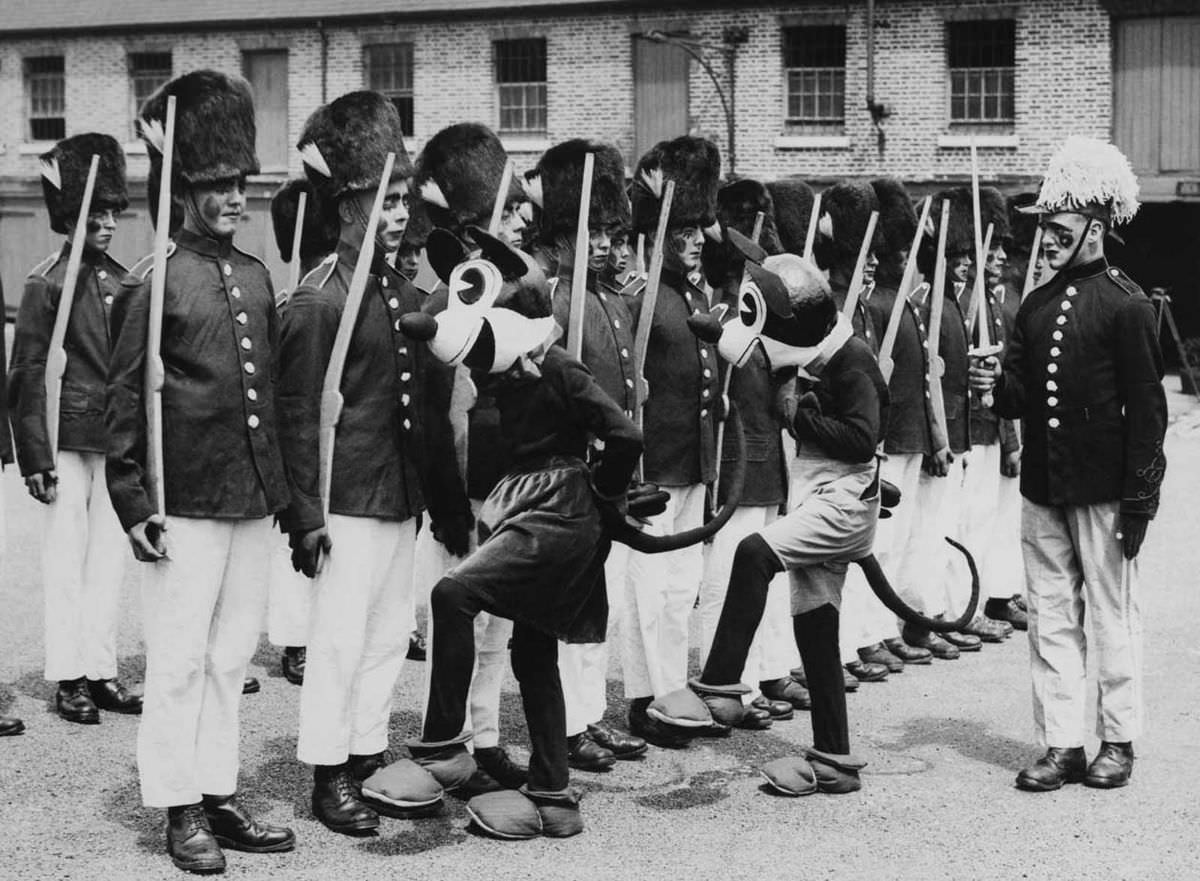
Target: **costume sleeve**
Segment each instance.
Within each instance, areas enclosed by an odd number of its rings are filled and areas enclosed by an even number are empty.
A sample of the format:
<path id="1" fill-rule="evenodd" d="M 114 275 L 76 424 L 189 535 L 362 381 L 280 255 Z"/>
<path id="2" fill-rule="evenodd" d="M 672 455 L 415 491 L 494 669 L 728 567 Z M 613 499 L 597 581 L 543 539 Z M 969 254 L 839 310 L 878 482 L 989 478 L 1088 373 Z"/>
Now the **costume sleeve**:
<path id="1" fill-rule="evenodd" d="M 566 361 L 563 373 L 563 385 L 569 411 L 578 422 L 605 445 L 592 477 L 597 491 L 606 498 L 613 498 L 625 493 L 643 450 L 643 440 L 641 430 L 601 388 L 584 365 L 572 359 Z"/>
<path id="2" fill-rule="evenodd" d="M 33 276 L 27 279 L 15 326 L 14 341 L 8 388 L 8 401 L 16 445 L 17 458 L 22 476 L 28 476 L 50 470 L 54 467 L 54 452 L 50 449 L 46 412 L 45 378 L 47 357 L 55 316 L 55 310 L 62 296 L 57 284 L 42 276 Z"/>
<path id="3" fill-rule="evenodd" d="M 119 299 L 114 305 L 113 327 L 120 328 L 114 342 L 108 370 L 105 421 L 108 434 L 106 477 L 110 498 L 123 528 L 127 530 L 156 513 L 145 485 L 145 474 L 147 447 L 147 430 L 145 408 L 145 352 L 149 319 L 150 279 L 148 275 L 143 281 L 129 281 L 128 296 Z"/>
<path id="4" fill-rule="evenodd" d="M 458 452 L 452 419 L 451 403 L 457 369 L 443 364 L 435 359 L 423 343 L 416 347 L 423 362 L 425 382 L 423 392 L 422 433 L 424 448 L 421 452 L 421 478 L 426 502 L 432 521 L 437 525 L 444 517 L 469 514 L 470 506 L 465 487 L 465 475 L 460 473 Z"/>
<path id="5" fill-rule="evenodd" d="M 1012 333 L 1008 341 L 1001 374 L 998 378 L 993 393 L 993 409 L 1001 417 L 1007 419 L 1019 419 L 1024 415 L 1026 396 L 1024 385 L 1025 369 L 1025 346 L 1024 342 L 1028 317 L 1026 309 L 1022 306 L 1015 321 Z"/>
<path id="6" fill-rule="evenodd" d="M 823 453 L 837 460 L 862 463 L 869 462 L 874 458 L 881 431 L 881 403 L 878 390 L 871 377 L 863 370 L 853 368 L 836 372 L 830 379 L 831 412 L 825 413 L 803 407 L 797 411 L 795 419 L 796 435 L 800 443 L 814 443 Z"/>
<path id="7" fill-rule="evenodd" d="M 319 457 L 320 409 L 324 377 L 331 355 L 339 321 L 339 309 L 318 290 L 300 285 L 283 312 L 280 332 L 278 397 L 279 437 L 291 500 L 279 516 L 280 529 L 288 533 L 311 531 L 325 525 L 321 495 Z"/>
<path id="8" fill-rule="evenodd" d="M 1166 462 L 1163 445 L 1167 421 L 1167 405 L 1162 383 L 1164 367 L 1156 331 L 1153 306 L 1144 296 L 1130 297 L 1117 320 L 1117 356 L 1118 390 L 1125 412 L 1125 468 L 1120 509 L 1122 513 L 1153 517 L 1157 511 L 1160 486 L 1165 474 Z"/>

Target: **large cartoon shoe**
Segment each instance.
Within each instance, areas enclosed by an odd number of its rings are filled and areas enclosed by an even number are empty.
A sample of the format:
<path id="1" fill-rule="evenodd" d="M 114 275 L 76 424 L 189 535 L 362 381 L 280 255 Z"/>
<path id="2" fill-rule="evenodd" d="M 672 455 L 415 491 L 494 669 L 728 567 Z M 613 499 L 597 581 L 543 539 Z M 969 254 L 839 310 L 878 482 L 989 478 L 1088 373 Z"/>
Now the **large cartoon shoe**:
<path id="1" fill-rule="evenodd" d="M 685 687 L 655 699 L 647 708 L 647 715 L 656 721 L 695 733 L 702 729 L 710 727 L 716 722 L 708 705 L 694 690 Z"/>
<path id="2" fill-rule="evenodd" d="M 807 760 L 801 757 L 784 757 L 768 763 L 760 769 L 760 773 L 770 788 L 777 793 L 791 797 L 797 797 L 812 794 L 818 792 L 818 785 L 814 769 Z"/>
<path id="3" fill-rule="evenodd" d="M 770 714 L 767 710 L 744 704 L 742 698 L 751 691 L 747 686 L 740 684 L 720 686 L 713 686 L 702 683 L 699 679 L 691 679 L 688 686 L 707 706 L 715 722 L 729 728 L 741 728 L 751 730 L 764 730 L 770 728 L 772 724 Z"/>
<path id="4" fill-rule="evenodd" d="M 815 775 L 818 788 L 821 792 L 833 794 L 844 794 L 857 791 L 862 788 L 859 772 L 868 763 L 850 754 L 834 754 L 810 748 L 805 753 Z"/>
<path id="5" fill-rule="evenodd" d="M 473 776 L 478 768 L 466 745 L 473 735 L 469 730 L 452 739 L 436 742 L 411 741 L 408 745 L 413 762 L 419 766 L 430 775 L 447 791 L 455 789 L 467 783 Z"/>
<path id="6" fill-rule="evenodd" d="M 406 819 L 431 815 L 440 811 L 443 801 L 444 788 L 429 771 L 409 759 L 402 759 L 375 772 L 362 783 L 362 793 L 364 800 L 380 813 L 394 817 Z"/>
<path id="7" fill-rule="evenodd" d="M 541 792 L 522 787 L 520 791 L 508 790 L 480 795 L 468 801 L 467 812 L 474 825 L 484 834 L 503 840 L 523 840 L 541 836 L 561 838 L 576 835 L 583 831 L 578 794 L 570 789 L 553 792 Z"/>

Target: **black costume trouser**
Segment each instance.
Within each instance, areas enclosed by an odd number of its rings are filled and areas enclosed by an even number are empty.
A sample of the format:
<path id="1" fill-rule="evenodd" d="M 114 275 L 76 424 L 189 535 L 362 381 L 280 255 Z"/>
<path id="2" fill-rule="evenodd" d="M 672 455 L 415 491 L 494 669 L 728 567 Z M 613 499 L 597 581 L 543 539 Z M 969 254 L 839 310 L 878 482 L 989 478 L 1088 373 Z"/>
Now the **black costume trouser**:
<path id="1" fill-rule="evenodd" d="M 764 613 L 770 581 L 785 568 L 762 537 L 756 532 L 740 542 L 735 553 L 727 593 L 712 645 L 701 679 L 702 683 L 715 686 L 741 683 L 747 655 Z M 839 643 L 839 611 L 834 605 L 826 604 L 818 608 L 793 617 L 793 630 L 805 672 L 812 701 L 813 744 L 816 749 L 839 754 L 849 754 L 848 721 Z"/>
<path id="2" fill-rule="evenodd" d="M 464 727 L 475 658 L 474 618 L 482 611 L 502 617 L 509 617 L 502 608 L 485 606 L 477 590 L 446 576 L 433 589 L 430 604 L 432 623 L 430 689 L 423 738 L 428 743 L 455 738 Z M 558 640 L 522 622 L 515 620 L 512 635 L 511 661 L 514 674 L 518 682 L 531 744 L 529 788 L 540 791 L 557 791 L 568 787 L 569 775 L 564 702 L 558 667 Z"/>

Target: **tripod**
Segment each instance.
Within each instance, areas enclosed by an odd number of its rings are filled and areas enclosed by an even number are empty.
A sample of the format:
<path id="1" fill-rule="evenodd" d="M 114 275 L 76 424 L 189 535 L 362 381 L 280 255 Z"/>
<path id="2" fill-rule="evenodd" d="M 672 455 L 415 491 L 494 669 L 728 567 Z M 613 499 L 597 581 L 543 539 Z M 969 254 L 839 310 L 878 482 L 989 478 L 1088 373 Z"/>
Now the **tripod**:
<path id="1" fill-rule="evenodd" d="M 1181 370 L 1189 379 L 1193 393 L 1200 399 L 1200 388 L 1197 384 L 1196 375 L 1189 361 L 1188 353 L 1182 342 L 1174 316 L 1170 306 L 1171 300 L 1167 288 L 1157 287 L 1151 289 L 1150 297 L 1154 305 L 1157 316 L 1157 331 L 1161 336 L 1164 317 L 1181 360 Z"/>

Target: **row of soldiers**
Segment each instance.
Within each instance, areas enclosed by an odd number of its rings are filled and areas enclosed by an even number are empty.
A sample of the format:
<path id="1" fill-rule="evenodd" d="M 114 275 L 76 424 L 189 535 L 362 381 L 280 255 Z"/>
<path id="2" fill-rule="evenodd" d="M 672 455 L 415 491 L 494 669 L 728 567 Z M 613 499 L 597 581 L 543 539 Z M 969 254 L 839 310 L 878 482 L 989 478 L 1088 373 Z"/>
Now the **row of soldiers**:
<path id="1" fill-rule="evenodd" d="M 58 682 L 58 713 L 70 721 L 98 722 L 98 709 L 142 713 L 137 758 L 145 804 L 168 809 L 167 849 L 179 868 L 219 872 L 223 847 L 262 852 L 293 848 L 293 832 L 254 821 L 237 800 L 238 701 L 270 598 L 271 640 L 287 648 L 291 674 L 302 681 L 298 758 L 314 767 L 312 811 L 332 831 L 369 834 L 384 815 L 413 816 L 436 809 L 445 790 L 523 789 L 540 809 L 543 835 L 581 830 L 565 768 L 593 771 L 730 728 L 716 719 L 689 727 L 662 701 L 688 684 L 689 616 L 699 606 L 703 658 L 715 635 L 740 541 L 787 510 L 796 413 L 812 411 L 812 396 L 772 371 L 764 350 L 734 372 L 688 322 L 721 302 L 740 310 L 745 265 L 735 234 L 755 239 L 767 255 L 813 257 L 855 334 L 889 367 L 881 472 L 905 500 L 881 527 L 874 551 L 908 603 L 929 617 L 954 616 L 969 580 L 946 535 L 974 551 L 988 599 L 981 614 L 949 634 L 898 623 L 853 575 L 834 632 L 846 669 L 838 691 L 935 658 L 951 659 L 1026 626 L 1013 550 L 1000 539 L 1015 532 L 1019 431 L 968 391 L 968 355 L 981 337 L 1005 340 L 1028 275 L 1006 269 L 1006 248 L 1027 248 L 1033 229 L 1013 234 L 1008 205 L 997 191 L 980 188 L 978 226 L 970 189 L 948 190 L 919 207 L 895 179 L 836 184 L 818 196 L 802 181 L 720 183 L 720 154 L 710 142 L 690 136 L 659 144 L 638 161 L 628 190 L 623 156 L 610 145 L 579 139 L 552 147 L 526 175 L 515 174 L 498 137 L 481 124 L 457 124 L 437 133 L 410 162 L 393 105 L 375 92 L 350 92 L 313 112 L 298 142 L 306 179 L 285 184 L 271 206 L 282 257 L 305 270 L 279 294 L 264 264 L 235 245 L 248 176 L 258 172 L 252 98 L 240 78 L 200 70 L 170 81 L 141 108 L 152 206 L 169 187 L 171 245 L 127 271 L 106 254 L 127 197 L 120 145 L 98 133 L 68 138 L 43 157 L 44 188 L 53 228 L 69 242 L 31 272 L 20 309 L 8 394 L 19 463 L 31 495 L 46 504 L 46 679 Z M 553 283 L 553 317 L 568 335 L 581 320 L 581 359 L 616 410 L 643 426 L 642 477 L 665 491 L 664 510 L 647 520 L 646 533 L 663 537 L 699 528 L 730 492 L 721 477 L 746 450 L 737 510 L 710 544 L 656 555 L 590 546 L 607 586 L 584 606 L 554 607 L 547 640 L 545 574 L 520 555 L 490 555 L 475 526 L 495 488 L 525 454 L 469 362 L 449 369 L 406 333 L 405 316 L 448 313 L 485 289 L 487 279 L 449 271 L 480 254 L 500 266 L 522 244 Z M 482 570 L 491 581 L 529 584 L 526 613 L 471 609 L 472 635 L 430 684 L 425 727 L 408 764 L 386 764 L 389 712 L 419 597 L 448 573 L 467 583 Z M 774 586 L 745 671 L 744 707 L 733 724 L 761 729 L 812 704 L 790 629 L 787 589 Z M 144 570 L 145 702 L 116 681 L 116 601 L 125 561 L 111 551 L 123 530 Z M 499 695 L 510 648 L 534 747 L 528 768 L 513 760 L 499 739 Z M 609 644 L 619 646 L 629 730 L 612 724 L 605 695 Z M 147 342 L 161 320 L 161 461 L 147 410 L 156 393 Z M 642 314 L 646 261 L 662 260 L 653 315 Z M 662 252 L 652 252 L 667 182 L 674 184 Z M 826 285 L 786 262 L 773 266 L 799 286 Z M 611 434 L 603 459 L 629 454 L 631 438 Z M 740 439 L 719 428 L 734 402 L 741 419 Z M 438 592 L 432 612 L 446 616 L 463 597 Z M 975 266 L 980 228 L 992 230 L 984 266 Z M 945 261 L 944 297 L 929 294 L 940 262 Z M 574 286 L 585 285 L 582 314 L 571 314 Z M 333 392 L 339 413 L 332 425 L 323 413 Z M 969 315 L 973 283 L 979 284 L 978 316 Z M 513 341 L 488 340 L 493 358 Z M 474 762 L 457 761 L 472 738 Z"/>

